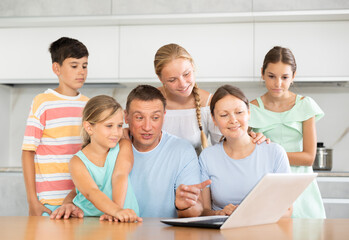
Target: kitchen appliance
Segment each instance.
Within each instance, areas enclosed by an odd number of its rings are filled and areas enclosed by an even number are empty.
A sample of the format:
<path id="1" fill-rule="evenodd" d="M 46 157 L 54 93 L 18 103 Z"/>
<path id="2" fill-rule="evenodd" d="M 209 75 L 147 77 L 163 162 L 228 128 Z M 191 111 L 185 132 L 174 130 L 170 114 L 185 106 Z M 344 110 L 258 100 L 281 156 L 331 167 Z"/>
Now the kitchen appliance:
<path id="1" fill-rule="evenodd" d="M 318 142 L 317 145 L 317 150 L 315 160 L 313 164 L 313 169 L 316 170 L 328 170 L 328 171 L 332 169 L 332 149 L 329 148 L 325 148 L 323 142 Z"/>

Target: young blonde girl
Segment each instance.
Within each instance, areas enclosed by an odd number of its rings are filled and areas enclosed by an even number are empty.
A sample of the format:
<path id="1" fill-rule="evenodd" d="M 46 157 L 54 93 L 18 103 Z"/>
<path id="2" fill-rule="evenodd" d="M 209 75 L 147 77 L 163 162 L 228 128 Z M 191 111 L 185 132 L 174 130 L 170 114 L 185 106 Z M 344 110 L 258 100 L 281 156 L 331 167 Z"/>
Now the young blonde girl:
<path id="1" fill-rule="evenodd" d="M 196 150 L 198 154 L 209 145 L 206 136 L 210 136 L 212 146 L 220 141 L 222 135 L 219 130 L 212 121 L 209 106 L 212 94 L 198 87 L 195 80 L 195 67 L 193 58 L 183 47 L 177 44 L 172 43 L 163 46 L 158 49 L 155 55 L 154 62 L 155 73 L 156 73 L 163 86 L 159 88 L 167 102 L 165 119 L 163 129 L 168 132 L 179 137 L 189 140 Z M 253 141 L 260 143 L 266 140 L 262 134 L 254 134 L 252 131 Z"/>
<path id="2" fill-rule="evenodd" d="M 139 211 L 138 204 L 128 177 L 133 165 L 133 155 L 131 142 L 127 140 L 120 140 L 122 136 L 123 116 L 123 111 L 120 105 L 116 102 L 114 98 L 104 95 L 100 95 L 92 98 L 88 101 L 83 111 L 82 128 L 83 145 L 81 150 L 70 161 L 69 167 L 73 181 L 76 187 L 77 194 L 72 202 L 84 211 L 84 216 L 101 216 L 101 219 L 106 219 L 110 221 L 133 222 L 143 220 L 137 216 Z"/>
<path id="3" fill-rule="evenodd" d="M 265 57 L 261 72 L 267 91 L 264 95 L 251 102 L 251 118 L 250 125 L 254 131 L 258 131 L 262 133 L 273 141 L 283 146 L 286 151 L 291 167 L 292 172 L 299 173 L 308 173 L 313 172 L 312 167 L 316 152 L 316 134 L 315 121 L 323 117 L 324 113 L 312 98 L 299 95 L 289 90 L 295 78 L 297 65 L 294 57 L 292 53 L 289 49 L 276 46 L 269 51 Z M 295 201 L 294 206 L 293 217 L 302 218 L 325 218 L 325 212 L 319 189 L 316 181 L 313 181 L 300 197 Z"/>

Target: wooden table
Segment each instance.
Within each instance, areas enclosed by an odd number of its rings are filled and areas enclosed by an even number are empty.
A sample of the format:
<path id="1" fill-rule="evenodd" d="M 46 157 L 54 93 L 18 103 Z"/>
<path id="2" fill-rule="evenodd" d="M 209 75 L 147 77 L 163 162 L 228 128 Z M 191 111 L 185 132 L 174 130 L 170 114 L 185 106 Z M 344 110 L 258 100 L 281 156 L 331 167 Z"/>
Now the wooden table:
<path id="1" fill-rule="evenodd" d="M 48 240 L 63 239 L 67 240 L 72 239 L 93 239 L 97 240 L 106 239 L 167 239 L 181 240 L 184 239 L 194 240 L 217 239 L 241 239 L 245 240 L 254 239 L 267 239 L 276 240 L 291 239 L 295 240 L 302 239 L 308 240 L 317 239 L 328 239 L 332 240 L 343 239 L 349 239 L 349 219 L 334 219 L 318 220 L 296 219 L 281 219 L 278 223 L 247 227 L 222 230 L 194 228 L 172 227 L 161 223 L 158 218 L 146 218 L 143 223 L 126 223 L 102 222 L 97 218 L 92 218 L 61 220 L 51 220 L 47 217 L 28 217 L 20 216 L 10 217 L 0 217 L 0 239 L 9 239 L 13 240 L 22 239 Z"/>

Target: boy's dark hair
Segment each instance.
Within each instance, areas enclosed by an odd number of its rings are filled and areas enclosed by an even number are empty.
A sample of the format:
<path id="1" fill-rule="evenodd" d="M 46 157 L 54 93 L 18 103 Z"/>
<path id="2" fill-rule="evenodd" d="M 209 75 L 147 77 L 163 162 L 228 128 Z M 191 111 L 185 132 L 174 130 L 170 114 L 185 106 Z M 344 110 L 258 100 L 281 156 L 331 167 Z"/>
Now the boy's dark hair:
<path id="1" fill-rule="evenodd" d="M 165 110 L 166 106 L 166 100 L 161 91 L 154 87 L 150 85 L 138 85 L 137 87 L 132 90 L 129 94 L 127 98 L 126 107 L 126 111 L 129 112 L 130 105 L 133 100 L 137 99 L 143 101 L 147 101 L 160 100 L 162 103 Z"/>
<path id="2" fill-rule="evenodd" d="M 83 57 L 88 57 L 89 55 L 88 51 L 85 45 L 79 41 L 75 39 L 66 37 L 63 37 L 59 39 L 50 44 L 49 50 L 51 54 L 52 63 L 56 62 L 60 65 L 62 65 L 63 61 L 68 58 L 74 58 L 79 59 Z"/>

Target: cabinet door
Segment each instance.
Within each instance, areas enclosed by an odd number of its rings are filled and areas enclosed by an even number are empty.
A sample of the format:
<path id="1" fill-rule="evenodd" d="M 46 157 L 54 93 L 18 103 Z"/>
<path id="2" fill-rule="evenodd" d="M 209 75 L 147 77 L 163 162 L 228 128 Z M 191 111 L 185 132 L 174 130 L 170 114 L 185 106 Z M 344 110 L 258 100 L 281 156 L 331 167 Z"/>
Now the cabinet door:
<path id="1" fill-rule="evenodd" d="M 255 12 L 266 11 L 293 11 L 316 10 L 326 10 L 341 9 L 345 9 L 349 8 L 349 2 L 345 0 L 339 0 L 335 1 L 331 0 L 318 0 L 314 1 L 294 0 L 290 1 L 270 0 L 253 0 L 253 9 Z"/>
<path id="2" fill-rule="evenodd" d="M 155 52 L 162 46 L 171 43 L 176 43 L 184 47 L 192 56 L 195 61 L 198 81 L 220 81 L 223 79 L 236 79 L 243 80 L 253 75 L 253 23 L 240 23 L 238 24 L 217 24 L 195 25 L 137 26 L 125 26 L 120 28 L 120 79 L 135 79 L 141 81 L 143 78 L 157 82 L 153 64 Z"/>
<path id="3" fill-rule="evenodd" d="M 0 61 L 0 82 L 5 83 L 53 83 L 57 82 L 57 78 L 52 71 L 52 64 L 50 54 L 48 50 L 50 44 L 54 41 L 63 36 L 75 38 L 85 44 L 89 51 L 89 74 L 87 79 L 91 78 L 93 82 L 106 78 L 117 78 L 118 72 L 118 27 L 94 27 L 60 28 L 44 28 L 0 29 L 0 50 L 1 54 Z"/>
<path id="4" fill-rule="evenodd" d="M 272 23 L 256 23 L 255 30 L 255 47 L 256 51 L 255 58 L 255 76 L 260 76 L 260 71 L 263 61 L 265 55 L 272 47 L 277 45 L 290 48 L 295 56 L 297 64 L 297 73 L 296 80 L 303 81 L 336 81 L 344 80 L 349 78 L 348 58 L 349 54 L 349 21 L 335 22 L 294 22 Z"/>
<path id="5" fill-rule="evenodd" d="M 65 16 L 86 16 L 109 15 L 111 10 L 111 4 L 110 0 L 78 0 L 70 1 L 72 0 L 49 1 L 41 1 L 33 0 L 35 1 L 15 0 L 1 0 L 0 7 L 0 17 L 49 17 L 56 16 L 60 17 Z"/>
<path id="6" fill-rule="evenodd" d="M 252 9 L 252 1 L 240 0 L 219 0 L 213 4 L 213 0 L 202 0 L 198 1 L 178 0 L 174 1 L 162 0 L 149 0 L 145 1 L 133 0 L 112 0 L 112 13 L 115 15 L 140 15 L 163 14 L 161 15 L 170 14 L 180 14 L 213 13 L 250 12 Z"/>

